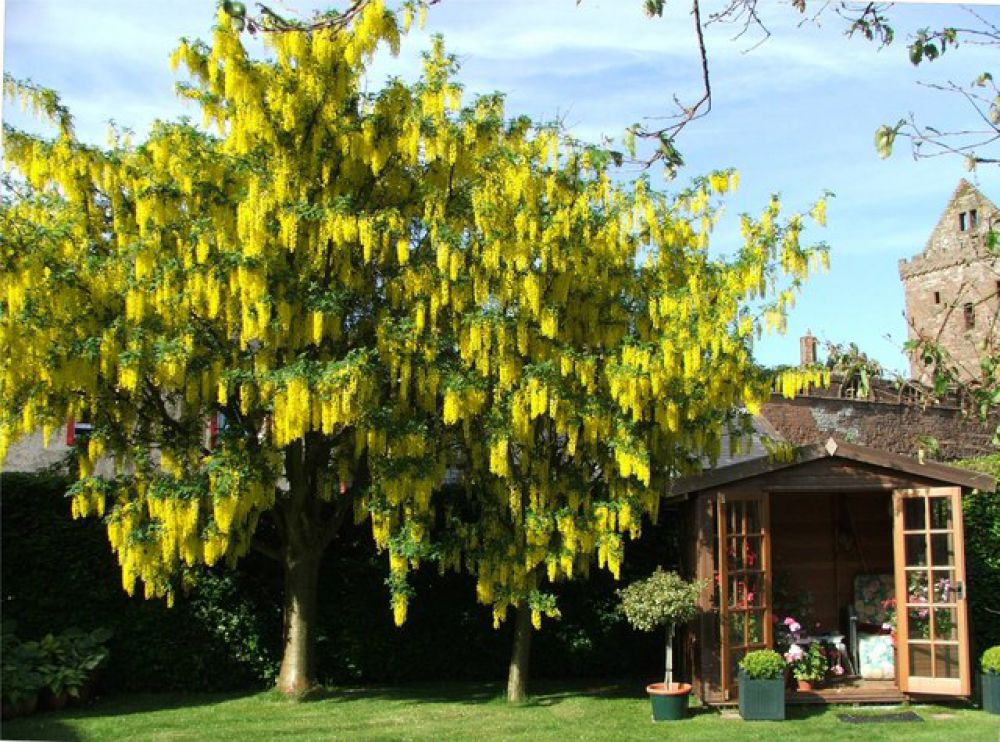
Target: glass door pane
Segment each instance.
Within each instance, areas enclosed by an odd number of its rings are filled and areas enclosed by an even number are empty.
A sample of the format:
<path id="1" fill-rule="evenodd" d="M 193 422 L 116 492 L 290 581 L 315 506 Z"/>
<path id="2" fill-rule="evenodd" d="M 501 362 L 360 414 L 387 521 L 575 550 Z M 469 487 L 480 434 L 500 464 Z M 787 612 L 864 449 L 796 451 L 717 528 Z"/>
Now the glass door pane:
<path id="1" fill-rule="evenodd" d="M 739 661 L 748 651 L 769 647 L 771 643 L 770 604 L 769 589 L 770 583 L 767 499 L 763 493 L 738 497 L 719 498 L 717 515 L 720 547 L 719 572 L 721 627 L 722 688 L 732 698 L 736 682 Z"/>
<path id="2" fill-rule="evenodd" d="M 970 691 L 968 634 L 962 537 L 961 492 L 959 488 L 928 488 L 896 491 L 895 498 L 896 592 L 900 603 L 897 607 L 897 644 L 900 668 L 900 689 L 913 693 L 968 695 Z"/>

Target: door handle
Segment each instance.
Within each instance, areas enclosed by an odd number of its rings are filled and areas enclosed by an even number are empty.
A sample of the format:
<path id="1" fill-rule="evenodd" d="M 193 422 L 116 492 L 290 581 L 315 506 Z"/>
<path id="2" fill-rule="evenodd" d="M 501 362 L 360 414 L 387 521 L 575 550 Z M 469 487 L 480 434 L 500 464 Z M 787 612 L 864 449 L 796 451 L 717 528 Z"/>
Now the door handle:
<path id="1" fill-rule="evenodd" d="M 959 600 L 966 600 L 966 592 L 965 585 L 964 581 L 958 581 L 955 588 L 958 601 Z"/>

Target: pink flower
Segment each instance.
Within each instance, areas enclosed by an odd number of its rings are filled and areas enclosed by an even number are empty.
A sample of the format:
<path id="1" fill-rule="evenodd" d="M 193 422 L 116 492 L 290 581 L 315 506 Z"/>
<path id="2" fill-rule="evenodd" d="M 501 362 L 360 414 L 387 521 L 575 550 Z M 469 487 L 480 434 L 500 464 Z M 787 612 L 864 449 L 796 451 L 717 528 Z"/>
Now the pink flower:
<path id="1" fill-rule="evenodd" d="M 787 663 L 794 663 L 801 659 L 804 655 L 803 649 L 796 644 L 792 644 L 784 656 Z"/>
<path id="2" fill-rule="evenodd" d="M 786 617 L 783 624 L 787 627 L 790 632 L 795 633 L 801 631 L 801 626 L 795 619 L 790 617 Z"/>
<path id="3" fill-rule="evenodd" d="M 839 665 L 836 665 L 831 668 L 832 672 L 836 675 L 841 675 L 845 672 L 844 671 L 843 667 L 838 664 Z"/>

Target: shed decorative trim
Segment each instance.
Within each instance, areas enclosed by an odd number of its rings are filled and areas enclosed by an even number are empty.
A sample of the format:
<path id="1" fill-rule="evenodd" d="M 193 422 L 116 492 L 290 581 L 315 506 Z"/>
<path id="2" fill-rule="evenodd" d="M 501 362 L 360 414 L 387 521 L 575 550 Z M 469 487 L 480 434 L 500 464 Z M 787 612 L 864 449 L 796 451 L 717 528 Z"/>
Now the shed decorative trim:
<path id="1" fill-rule="evenodd" d="M 971 489 L 990 491 L 996 488 L 996 480 L 991 476 L 935 462 L 922 462 L 914 458 L 849 443 L 831 437 L 824 443 L 818 443 L 795 448 L 789 458 L 761 457 L 706 471 L 698 475 L 675 479 L 668 487 L 667 499 L 684 499 L 691 493 L 754 477 L 828 457 L 835 457 L 898 471 Z"/>

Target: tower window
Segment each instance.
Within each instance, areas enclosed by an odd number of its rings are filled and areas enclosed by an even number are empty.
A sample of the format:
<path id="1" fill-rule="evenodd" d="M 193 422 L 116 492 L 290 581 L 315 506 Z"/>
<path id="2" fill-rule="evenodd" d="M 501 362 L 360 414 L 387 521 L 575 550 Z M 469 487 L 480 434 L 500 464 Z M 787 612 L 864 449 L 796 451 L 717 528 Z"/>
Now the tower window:
<path id="1" fill-rule="evenodd" d="M 935 291 L 933 294 L 934 302 L 935 305 L 939 305 L 941 302 L 941 296 L 939 291 Z"/>
<path id="2" fill-rule="evenodd" d="M 959 230 L 963 232 L 969 231 L 975 229 L 978 225 L 978 213 L 977 209 L 971 209 L 970 211 L 959 213 Z"/>
<path id="3" fill-rule="evenodd" d="M 966 303 L 964 306 L 964 320 L 966 329 L 973 329 L 975 326 L 975 311 L 973 303 Z"/>

